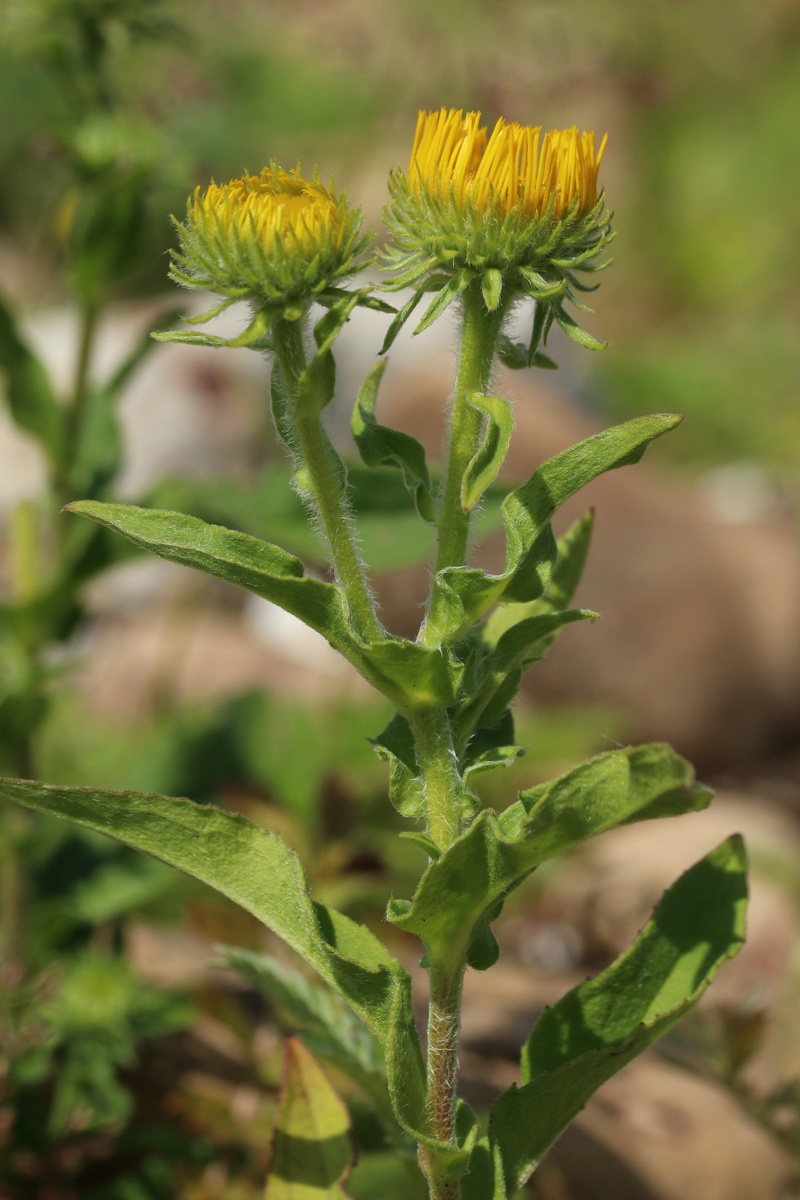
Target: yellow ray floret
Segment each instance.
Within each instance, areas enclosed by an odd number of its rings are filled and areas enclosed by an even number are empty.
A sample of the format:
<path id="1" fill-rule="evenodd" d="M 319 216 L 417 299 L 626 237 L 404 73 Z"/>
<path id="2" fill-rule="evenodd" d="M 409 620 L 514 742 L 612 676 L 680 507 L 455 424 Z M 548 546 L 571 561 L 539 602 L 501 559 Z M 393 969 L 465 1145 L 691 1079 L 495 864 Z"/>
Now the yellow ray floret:
<path id="1" fill-rule="evenodd" d="M 552 130 L 542 135 L 541 127 L 522 126 L 499 118 L 490 137 L 480 123 L 480 113 L 442 109 L 438 112 L 420 112 L 408 175 L 411 191 L 463 207 L 470 205 L 479 215 L 490 210 L 504 216 L 515 209 L 529 218 L 540 217 L 550 208 L 552 215 L 559 220 L 577 204 L 576 215 L 583 216 L 597 202 L 597 176 L 607 140 L 605 135 L 596 151 L 593 131 L 578 132 L 576 125 L 566 130 Z"/>
<path id="2" fill-rule="evenodd" d="M 332 192 L 317 181 L 307 181 L 296 173 L 265 167 L 258 176 L 246 175 L 222 185 L 212 184 L 204 191 L 196 190 L 189 204 L 188 222 L 196 228 L 214 227 L 247 243 L 256 242 L 268 249 L 277 242 L 286 250 L 297 249 L 311 256 L 322 247 L 338 250 L 344 235 L 347 216 L 345 209 Z"/>

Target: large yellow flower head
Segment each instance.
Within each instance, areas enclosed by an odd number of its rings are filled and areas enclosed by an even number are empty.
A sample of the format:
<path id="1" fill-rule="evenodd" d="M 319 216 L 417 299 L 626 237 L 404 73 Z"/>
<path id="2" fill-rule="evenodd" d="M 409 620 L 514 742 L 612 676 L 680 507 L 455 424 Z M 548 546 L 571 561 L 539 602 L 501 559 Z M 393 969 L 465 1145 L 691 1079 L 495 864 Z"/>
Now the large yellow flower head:
<path id="1" fill-rule="evenodd" d="M 390 288 L 416 287 L 415 304 L 424 291 L 441 290 L 429 312 L 438 315 L 472 279 L 480 276 L 488 310 L 528 294 L 538 302 L 538 320 L 563 324 L 567 332 L 588 345 L 595 343 L 563 311 L 564 298 L 577 303 L 573 290 L 591 290 L 577 278 L 579 273 L 602 269 L 597 257 L 612 236 L 597 178 L 607 139 L 596 146 L 594 133 L 573 128 L 543 132 L 541 126 L 526 126 L 498 119 L 490 135 L 481 122 L 481 113 L 442 109 L 437 112 L 420 112 L 408 172 L 396 169 L 390 177 L 391 203 L 385 215 L 393 238 L 385 257 L 395 273 Z"/>
<path id="2" fill-rule="evenodd" d="M 346 197 L 323 185 L 317 177 L 307 181 L 296 171 L 288 172 L 272 164 L 257 175 L 246 175 L 222 185 L 212 182 L 206 190 L 197 189 L 188 202 L 185 222 L 177 224 L 181 249 L 173 254 L 170 276 L 182 285 L 214 291 L 231 301 L 247 298 L 257 307 L 298 308 L 325 295 L 359 266 L 354 259 L 370 239 L 359 236 L 361 213 L 348 207 Z"/>
<path id="3" fill-rule="evenodd" d="M 505 219 L 513 212 L 530 221 L 549 215 L 560 220 L 568 214 L 581 218 L 597 203 L 597 176 L 606 143 L 605 136 L 596 152 L 593 132 L 578 133 L 577 126 L 567 130 L 552 130 L 543 135 L 541 127 L 522 126 L 499 118 L 490 137 L 480 123 L 480 114 L 441 109 L 438 113 L 420 112 L 407 179 L 411 190 L 420 198 L 427 196 L 484 214 L 490 213 Z"/>

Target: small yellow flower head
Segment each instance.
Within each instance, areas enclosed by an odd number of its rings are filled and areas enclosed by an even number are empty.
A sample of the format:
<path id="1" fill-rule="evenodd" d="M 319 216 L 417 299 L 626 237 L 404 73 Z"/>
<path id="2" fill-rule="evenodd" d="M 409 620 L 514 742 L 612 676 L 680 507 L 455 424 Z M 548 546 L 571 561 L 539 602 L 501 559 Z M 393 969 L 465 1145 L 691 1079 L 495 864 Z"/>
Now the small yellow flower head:
<path id="1" fill-rule="evenodd" d="M 173 252 L 171 278 L 187 287 L 211 290 L 232 300 L 248 299 L 258 307 L 279 307 L 312 301 L 359 267 L 354 260 L 370 239 L 359 237 L 361 213 L 348 208 L 346 197 L 323 185 L 318 178 L 306 180 L 297 171 L 287 172 L 272 164 L 256 176 L 246 175 L 221 186 L 212 182 L 204 192 L 199 187 L 188 201 L 186 222 L 176 224 L 180 239 L 180 252 Z"/>
<path id="2" fill-rule="evenodd" d="M 440 289 L 449 303 L 476 277 L 480 277 L 488 310 L 528 294 L 538 302 L 540 319 L 555 320 L 586 345 L 594 343 L 563 311 L 563 299 L 577 303 L 572 290 L 592 290 L 578 280 L 577 273 L 602 269 L 597 257 L 611 238 L 610 219 L 604 212 L 602 193 L 598 193 L 598 173 L 606 144 L 605 136 L 596 148 L 594 133 L 574 128 L 543 133 L 540 126 L 525 126 L 499 119 L 489 135 L 479 113 L 442 109 L 438 112 L 420 112 L 407 174 L 397 169 L 390 178 L 391 203 L 385 215 L 393 240 L 385 258 L 396 273 L 390 288 L 416 287 L 419 293 Z M 430 309 L 437 315 L 447 306 L 439 300 Z"/>

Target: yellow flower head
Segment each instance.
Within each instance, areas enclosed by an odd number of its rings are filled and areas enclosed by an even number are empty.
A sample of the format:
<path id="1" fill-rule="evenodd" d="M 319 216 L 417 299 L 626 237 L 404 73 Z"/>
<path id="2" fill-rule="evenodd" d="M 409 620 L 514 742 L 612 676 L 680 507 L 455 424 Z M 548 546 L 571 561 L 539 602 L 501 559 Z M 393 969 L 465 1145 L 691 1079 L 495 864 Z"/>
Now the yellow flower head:
<path id="1" fill-rule="evenodd" d="M 387 286 L 396 289 L 412 286 L 417 291 L 392 324 L 387 345 L 425 292 L 438 291 L 417 330 L 425 328 L 477 277 L 488 309 L 506 308 L 525 295 L 536 300 L 535 346 L 554 320 L 584 345 L 597 345 L 563 310 L 565 300 L 580 306 L 574 292 L 594 289 L 579 280 L 580 274 L 603 269 L 599 255 L 613 235 L 598 187 L 598 172 L 606 144 L 605 136 L 596 149 L 594 133 L 575 128 L 542 132 L 541 126 L 525 126 L 499 118 L 489 136 L 478 112 L 442 109 L 437 112 L 420 111 L 407 175 L 397 168 L 390 177 L 391 202 L 384 215 L 393 239 L 384 256 L 395 276 Z"/>
<path id="2" fill-rule="evenodd" d="M 576 125 L 567 130 L 551 130 L 542 136 L 541 126 L 524 126 L 499 118 L 490 137 L 480 122 L 480 113 L 441 109 L 438 113 L 420 112 L 408 175 L 409 186 L 416 195 L 452 201 L 461 208 L 471 206 L 479 215 L 490 211 L 505 217 L 517 209 L 530 220 L 549 214 L 559 220 L 574 209 L 576 218 L 585 215 L 597 202 L 597 175 L 607 140 L 605 136 L 596 152 L 593 131 L 578 132 Z"/>
<path id="3" fill-rule="evenodd" d="M 203 193 L 198 186 L 189 203 L 187 219 L 193 226 L 215 225 L 222 235 L 236 241 L 259 245 L 267 251 L 277 246 L 279 250 L 297 247 L 312 255 L 329 243 L 338 249 L 345 233 L 346 215 L 332 191 L 315 180 L 308 182 L 295 173 L 267 167 L 257 176 L 246 175 L 220 186 L 213 182 Z"/>
<path id="4" fill-rule="evenodd" d="M 257 175 L 245 175 L 220 186 L 213 182 L 204 190 L 198 188 L 188 201 L 186 222 L 176 223 L 180 239 L 180 252 L 173 252 L 172 279 L 186 286 L 214 291 L 233 300 L 242 298 L 251 300 L 257 307 L 301 304 L 321 295 L 357 268 L 354 258 L 369 240 L 359 237 L 361 213 L 348 207 L 346 197 L 323 185 L 316 177 L 308 181 L 296 171 L 288 172 L 272 164 Z"/>

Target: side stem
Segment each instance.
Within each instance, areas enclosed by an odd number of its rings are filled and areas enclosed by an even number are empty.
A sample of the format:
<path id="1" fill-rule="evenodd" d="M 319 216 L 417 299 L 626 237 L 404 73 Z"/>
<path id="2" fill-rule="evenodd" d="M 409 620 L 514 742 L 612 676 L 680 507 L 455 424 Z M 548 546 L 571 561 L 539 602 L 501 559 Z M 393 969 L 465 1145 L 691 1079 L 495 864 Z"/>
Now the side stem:
<path id="1" fill-rule="evenodd" d="M 355 548 L 351 523 L 346 500 L 342 465 L 331 444 L 317 412 L 303 412 L 297 403 L 299 380 L 306 367 L 303 322 L 278 319 L 273 324 L 273 342 L 276 359 L 293 407 L 291 416 L 292 434 L 297 444 L 292 447 L 298 454 L 314 507 L 319 515 L 328 544 L 337 579 L 344 593 L 353 626 L 357 634 L 366 641 L 379 641 L 385 636 L 377 618 L 361 563 Z"/>
<path id="2" fill-rule="evenodd" d="M 460 351 L 451 418 L 448 457 L 441 501 L 435 574 L 450 566 L 462 566 L 466 560 L 470 529 L 471 512 L 464 512 L 461 501 L 461 489 L 463 476 L 480 443 L 483 415 L 469 403 L 473 395 L 486 393 L 491 380 L 497 343 L 507 308 L 502 302 L 494 312 L 487 311 L 479 282 L 476 278 L 465 290 L 462 297 L 462 322 Z M 423 628 L 420 639 L 425 645 L 437 644 L 436 620 L 429 620 Z M 437 587 L 434 575 L 433 594 L 428 612 L 434 612 Z"/>

